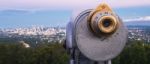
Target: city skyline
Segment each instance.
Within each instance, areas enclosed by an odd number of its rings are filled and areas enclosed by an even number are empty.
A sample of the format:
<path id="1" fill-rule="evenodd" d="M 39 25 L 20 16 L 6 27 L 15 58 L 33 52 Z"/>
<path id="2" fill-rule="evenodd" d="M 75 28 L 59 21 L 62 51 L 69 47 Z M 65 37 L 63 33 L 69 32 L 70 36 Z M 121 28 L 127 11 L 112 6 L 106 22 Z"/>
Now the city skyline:
<path id="1" fill-rule="evenodd" d="M 109 6 L 113 8 L 114 12 L 120 16 L 124 21 L 125 22 L 129 20 L 142 18 L 145 19 L 144 17 L 146 17 L 146 19 L 149 19 L 150 17 L 150 2 L 147 0 L 135 1 L 137 0 L 128 1 L 130 0 L 123 0 L 119 1 L 113 0 L 81 0 L 83 1 L 77 0 L 63 0 L 59 2 L 57 1 L 59 0 L 54 1 L 50 0 L 37 0 L 39 1 L 31 0 L 20 0 L 22 1 L 16 0 L 11 1 L 5 0 L 1 0 L 0 3 L 0 19 L 1 23 L 0 24 L 0 28 L 7 28 L 24 27 L 28 27 L 34 25 L 41 25 L 50 27 L 54 27 L 58 26 L 65 27 L 65 26 L 70 20 L 74 11 L 77 11 L 82 8 L 87 9 L 95 8 L 96 6 L 102 2 L 104 2 L 108 4 Z"/>

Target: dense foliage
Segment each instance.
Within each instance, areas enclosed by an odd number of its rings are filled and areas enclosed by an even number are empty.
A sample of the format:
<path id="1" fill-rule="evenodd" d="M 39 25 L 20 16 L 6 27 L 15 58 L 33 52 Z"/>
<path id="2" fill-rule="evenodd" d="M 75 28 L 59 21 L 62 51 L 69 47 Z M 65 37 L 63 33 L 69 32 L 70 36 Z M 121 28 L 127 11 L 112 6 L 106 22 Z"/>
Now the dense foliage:
<path id="1" fill-rule="evenodd" d="M 113 63 L 111 64 L 150 64 L 150 44 L 140 41 L 130 41 L 128 45 L 124 48 L 123 52 L 117 57 L 114 59 L 113 58 Z"/>
<path id="2" fill-rule="evenodd" d="M 68 58 L 68 57 L 64 49 L 61 44 L 57 44 L 58 43 L 54 44 L 43 44 L 34 48 L 26 48 L 22 46 L 19 44 L 0 44 L 0 64 L 67 64 Z"/>
<path id="3" fill-rule="evenodd" d="M 21 45 L 22 44 L 15 43 L 11 44 L 13 43 L 8 44 L 10 43 L 5 44 L 7 43 L 1 43 L 0 46 L 0 64 L 66 64 L 68 63 L 68 59 L 69 59 L 67 54 L 65 50 L 62 45 L 63 44 L 53 43 L 54 44 L 50 43 L 41 44 L 35 47 L 26 48 Z M 149 58 L 150 60 L 150 44 L 148 44 L 144 42 L 138 41 L 130 41 L 128 45 L 125 47 L 123 52 L 118 56 L 112 60 L 112 64 L 150 64 Z"/>

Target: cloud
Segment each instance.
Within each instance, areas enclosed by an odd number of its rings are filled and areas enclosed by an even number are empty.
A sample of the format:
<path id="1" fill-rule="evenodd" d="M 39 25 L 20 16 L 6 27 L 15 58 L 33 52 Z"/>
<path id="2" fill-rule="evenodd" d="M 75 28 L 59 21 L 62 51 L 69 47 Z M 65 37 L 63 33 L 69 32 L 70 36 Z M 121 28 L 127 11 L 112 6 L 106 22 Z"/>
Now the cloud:
<path id="1" fill-rule="evenodd" d="M 70 10 L 84 8 L 91 8 L 95 7 L 102 2 L 108 3 L 110 6 L 116 8 L 121 7 L 125 7 L 140 6 L 149 6 L 150 4 L 149 0 L 138 0 L 140 1 L 134 0 L 0 0 L 0 9 L 19 9 L 34 10 L 42 10 L 46 9 L 51 10 Z"/>
<path id="2" fill-rule="evenodd" d="M 137 21 L 150 21 L 150 16 L 144 16 L 146 17 L 140 17 L 131 19 L 127 19 L 123 20 L 126 22 Z"/>
<path id="3" fill-rule="evenodd" d="M 21 10 L 14 9 L 16 10 L 0 10 L 0 14 L 27 14 L 34 13 L 34 11 L 23 10 L 19 9 Z"/>

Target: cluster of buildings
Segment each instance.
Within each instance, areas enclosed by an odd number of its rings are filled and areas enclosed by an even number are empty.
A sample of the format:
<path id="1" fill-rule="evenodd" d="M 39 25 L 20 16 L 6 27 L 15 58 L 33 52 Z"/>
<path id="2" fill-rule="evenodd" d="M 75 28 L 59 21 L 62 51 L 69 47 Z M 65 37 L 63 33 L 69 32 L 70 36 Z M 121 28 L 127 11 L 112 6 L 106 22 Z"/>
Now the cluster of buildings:
<path id="1" fill-rule="evenodd" d="M 131 40 L 137 40 L 146 42 L 150 42 L 150 26 L 128 26 L 128 29 L 129 33 L 128 38 Z"/>
<path id="2" fill-rule="evenodd" d="M 0 38 L 16 38 L 21 39 L 26 38 L 37 39 L 39 41 L 48 41 L 46 42 L 59 41 L 60 42 L 65 39 L 65 36 L 66 32 L 65 28 L 61 27 L 45 27 L 39 26 L 41 27 L 35 26 L 31 27 L 25 28 L 14 28 L 0 29 Z"/>
<path id="3" fill-rule="evenodd" d="M 65 32 L 65 29 L 58 27 L 44 27 L 32 26 L 34 27 L 22 28 L 13 28 L 15 29 L 10 28 L 4 29 L 0 29 L 0 33 L 14 34 L 21 35 L 49 35 L 47 36 L 52 35 L 59 33 L 60 32 Z"/>
<path id="4" fill-rule="evenodd" d="M 9 29 L 11 28 L 7 29 L 9 28 L 5 29 L 0 29 L 0 38 L 12 38 L 21 39 L 18 41 L 22 41 L 24 39 L 29 39 L 34 40 L 34 43 L 49 42 L 60 42 L 60 43 L 65 40 L 66 33 L 66 29 L 61 27 L 44 27 L 32 26 L 34 27 L 22 28 L 15 28 Z M 150 26 L 128 26 L 128 31 L 129 31 L 128 35 L 128 39 L 131 40 L 137 40 L 141 41 L 150 42 Z"/>

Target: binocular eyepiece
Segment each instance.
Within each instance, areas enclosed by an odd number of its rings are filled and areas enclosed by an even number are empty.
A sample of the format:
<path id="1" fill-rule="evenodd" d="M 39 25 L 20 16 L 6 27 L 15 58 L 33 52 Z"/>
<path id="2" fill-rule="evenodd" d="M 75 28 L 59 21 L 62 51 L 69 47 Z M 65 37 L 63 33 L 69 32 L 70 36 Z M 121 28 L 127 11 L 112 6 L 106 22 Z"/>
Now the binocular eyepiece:
<path id="1" fill-rule="evenodd" d="M 107 5 L 103 4 L 102 3 L 99 7 L 92 12 L 91 13 L 89 16 L 88 20 L 88 24 L 92 32 L 97 35 L 102 36 L 110 35 L 114 33 L 118 27 L 119 23 L 119 22 L 116 16 L 115 15 Z"/>

